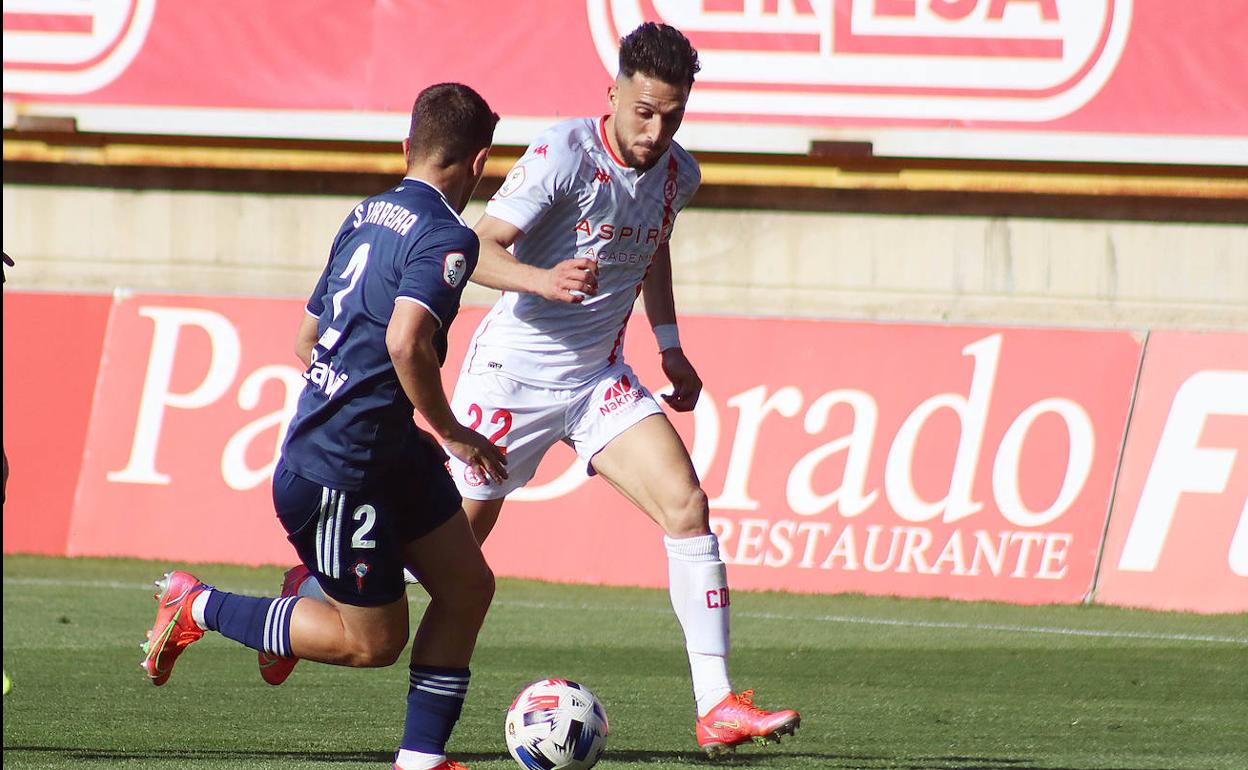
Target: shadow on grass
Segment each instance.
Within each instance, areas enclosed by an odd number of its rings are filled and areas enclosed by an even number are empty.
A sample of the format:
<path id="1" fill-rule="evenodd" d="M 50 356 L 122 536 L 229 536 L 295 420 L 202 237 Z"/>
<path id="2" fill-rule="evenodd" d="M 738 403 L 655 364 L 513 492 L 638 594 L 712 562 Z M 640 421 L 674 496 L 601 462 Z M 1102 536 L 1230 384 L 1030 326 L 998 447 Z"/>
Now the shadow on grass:
<path id="1" fill-rule="evenodd" d="M 621 750 L 607 752 L 606 757 L 613 763 L 651 763 L 661 761 L 682 761 L 707 767 L 747 767 L 757 765 L 774 765 L 786 759 L 800 761 L 801 765 L 825 768 L 877 768 L 881 770 L 1079 770 L 1075 768 L 1041 767 L 1024 758 L 969 756 L 926 756 L 906 757 L 838 754 L 773 750 L 765 753 L 738 753 L 712 760 L 695 751 L 654 751 Z M 329 765 L 351 763 L 391 763 L 394 756 L 392 751 L 350 751 L 334 752 L 227 749 L 174 750 L 142 750 L 16 745 L 4 745 L 4 754 L 25 752 L 55 756 L 77 761 L 194 760 L 295 760 Z M 506 756 L 499 753 L 456 753 L 454 758 L 465 762 L 502 760 Z"/>

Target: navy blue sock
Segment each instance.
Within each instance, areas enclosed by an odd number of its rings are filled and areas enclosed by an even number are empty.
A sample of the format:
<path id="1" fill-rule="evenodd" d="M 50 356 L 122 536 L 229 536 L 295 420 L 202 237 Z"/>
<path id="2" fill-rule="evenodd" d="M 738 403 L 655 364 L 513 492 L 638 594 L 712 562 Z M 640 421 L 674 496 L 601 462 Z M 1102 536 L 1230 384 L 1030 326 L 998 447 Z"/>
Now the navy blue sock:
<path id="1" fill-rule="evenodd" d="M 410 681 L 407 710 L 401 749 L 423 752 L 429 754 L 445 754 L 445 747 L 454 726 L 460 715 L 468 687 L 470 672 L 469 668 L 453 668 L 413 665 L 410 669 Z"/>
<path id="2" fill-rule="evenodd" d="M 204 611 L 205 622 L 208 628 L 254 649 L 281 656 L 290 656 L 290 624 L 293 607 L 300 597 L 264 598 L 243 596 L 214 589 L 209 596 Z"/>

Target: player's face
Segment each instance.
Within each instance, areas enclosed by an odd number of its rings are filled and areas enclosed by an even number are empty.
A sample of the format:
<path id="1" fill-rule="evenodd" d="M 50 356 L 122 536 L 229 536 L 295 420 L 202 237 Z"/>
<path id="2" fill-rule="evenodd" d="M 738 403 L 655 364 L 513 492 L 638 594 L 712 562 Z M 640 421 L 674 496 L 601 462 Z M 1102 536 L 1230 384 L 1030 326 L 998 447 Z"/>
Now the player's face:
<path id="1" fill-rule="evenodd" d="M 613 110 L 615 138 L 623 160 L 631 167 L 643 170 L 650 169 L 667 150 L 682 121 L 690 89 L 682 85 L 673 85 L 638 72 L 630 77 L 618 77 L 609 94 Z"/>

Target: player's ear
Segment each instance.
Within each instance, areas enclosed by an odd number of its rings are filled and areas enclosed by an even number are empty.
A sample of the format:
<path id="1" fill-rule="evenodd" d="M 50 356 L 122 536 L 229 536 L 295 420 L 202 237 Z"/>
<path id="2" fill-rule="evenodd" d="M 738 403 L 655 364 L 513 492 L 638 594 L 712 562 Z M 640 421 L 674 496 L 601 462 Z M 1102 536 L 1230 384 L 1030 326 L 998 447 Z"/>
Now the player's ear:
<path id="1" fill-rule="evenodd" d="M 472 168 L 474 177 L 479 177 L 483 174 L 486 162 L 491 148 L 487 146 L 479 151 L 474 158 Z"/>
<path id="2" fill-rule="evenodd" d="M 406 163 L 410 166 L 411 162 L 410 147 L 410 137 L 405 137 L 402 142 L 403 155 Z"/>

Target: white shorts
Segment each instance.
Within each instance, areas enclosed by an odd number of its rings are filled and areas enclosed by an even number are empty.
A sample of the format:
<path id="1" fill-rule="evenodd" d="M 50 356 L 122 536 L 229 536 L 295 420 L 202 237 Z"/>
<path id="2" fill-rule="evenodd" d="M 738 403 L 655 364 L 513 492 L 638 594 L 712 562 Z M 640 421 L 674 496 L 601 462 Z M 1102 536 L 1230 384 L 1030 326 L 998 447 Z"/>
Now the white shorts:
<path id="1" fill-rule="evenodd" d="M 525 384 L 491 372 L 477 373 L 461 372 L 451 403 L 452 410 L 459 421 L 481 433 L 506 451 L 508 479 L 497 485 L 491 484 L 457 458 L 451 456 L 448 467 L 462 496 L 470 499 L 488 500 L 501 498 L 522 487 L 532 479 L 544 454 L 559 440 L 569 444 L 586 463 L 588 473 L 593 473 L 588 461 L 613 439 L 644 418 L 662 411 L 650 392 L 641 385 L 630 366 L 617 361 L 594 380 L 573 388 L 554 389 Z"/>

